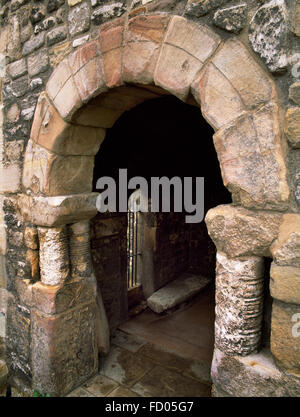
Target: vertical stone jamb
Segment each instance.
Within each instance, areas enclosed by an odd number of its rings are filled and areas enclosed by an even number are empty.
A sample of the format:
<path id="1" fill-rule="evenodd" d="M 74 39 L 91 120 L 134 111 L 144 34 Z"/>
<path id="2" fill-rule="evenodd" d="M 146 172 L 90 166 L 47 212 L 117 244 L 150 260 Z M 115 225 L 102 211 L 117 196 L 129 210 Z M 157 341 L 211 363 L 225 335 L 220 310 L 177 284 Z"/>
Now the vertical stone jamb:
<path id="1" fill-rule="evenodd" d="M 101 293 L 97 288 L 96 279 L 93 271 L 90 247 L 90 223 L 87 219 L 73 224 L 69 226 L 70 261 L 71 267 L 71 277 L 75 280 L 79 278 L 85 279 L 88 285 L 92 287 L 96 298 L 96 316 L 95 320 L 97 344 L 98 353 L 106 354 L 109 352 L 110 342 L 110 331 Z"/>
<path id="2" fill-rule="evenodd" d="M 217 253 L 216 281 L 216 310 L 215 333 L 215 346 L 226 354 L 245 356 L 257 351 L 259 348 L 261 338 L 263 309 L 263 258 L 257 257 L 237 258 L 231 259 L 222 253 Z"/>
<path id="3" fill-rule="evenodd" d="M 32 288 L 31 335 L 31 353 L 33 388 L 53 396 L 63 396 L 79 385 L 83 383 L 97 372 L 98 366 L 97 318 L 98 314 L 96 300 L 96 286 L 92 271 L 89 249 L 89 221 L 81 221 L 70 226 L 54 227 L 38 227 L 40 270 L 41 281 L 34 284 Z"/>

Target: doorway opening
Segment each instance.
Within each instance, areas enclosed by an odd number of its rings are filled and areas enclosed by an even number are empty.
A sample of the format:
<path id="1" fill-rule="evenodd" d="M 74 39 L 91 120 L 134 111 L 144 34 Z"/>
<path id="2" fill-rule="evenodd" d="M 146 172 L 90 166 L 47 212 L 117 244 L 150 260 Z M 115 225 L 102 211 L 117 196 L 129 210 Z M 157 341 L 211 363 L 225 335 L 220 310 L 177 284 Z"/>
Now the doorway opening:
<path id="1" fill-rule="evenodd" d="M 177 213 L 172 206 L 170 213 L 99 213 L 91 222 L 92 234 L 91 238 L 93 262 L 98 285 L 101 290 L 112 334 L 112 342 L 118 344 L 118 340 L 124 340 L 124 334 L 131 337 L 141 338 L 145 343 L 189 361 L 198 369 L 200 362 L 207 364 L 206 373 L 209 380 L 209 369 L 213 353 L 214 333 L 214 309 L 215 247 L 208 234 L 205 222 L 190 224 L 185 222 L 187 212 Z M 150 183 L 152 177 L 182 178 L 189 177 L 204 177 L 204 213 L 217 205 L 231 203 L 231 196 L 223 184 L 219 165 L 212 138 L 213 130 L 204 119 L 198 107 L 186 104 L 171 95 L 149 100 L 124 113 L 108 132 L 95 159 L 94 178 L 94 192 L 97 179 L 106 176 L 114 178 L 118 187 L 119 169 L 127 168 L 128 172 L 128 180 L 135 176 L 142 176 Z M 199 293 L 160 314 L 151 310 L 146 301 L 152 294 L 187 276 L 206 279 L 209 284 Z"/>

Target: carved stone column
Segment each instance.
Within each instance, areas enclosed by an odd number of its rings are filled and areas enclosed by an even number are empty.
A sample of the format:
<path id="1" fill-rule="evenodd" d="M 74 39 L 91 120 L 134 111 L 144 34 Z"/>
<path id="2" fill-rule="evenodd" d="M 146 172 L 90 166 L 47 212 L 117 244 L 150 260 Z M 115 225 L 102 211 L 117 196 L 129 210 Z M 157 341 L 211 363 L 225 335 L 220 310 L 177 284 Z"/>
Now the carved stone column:
<path id="1" fill-rule="evenodd" d="M 58 285 L 63 283 L 68 278 L 69 272 L 69 261 L 68 250 L 67 231 L 65 227 L 53 228 L 39 227 L 38 229 L 40 253 L 40 274 L 42 283 L 46 285 Z"/>
<path id="2" fill-rule="evenodd" d="M 82 221 L 77 223 L 72 224 L 69 228 L 70 234 L 70 252 L 71 274 L 72 277 L 90 277 L 92 274 L 92 266 L 90 250 L 90 237 L 89 235 L 90 225 L 89 221 Z"/>
<path id="3" fill-rule="evenodd" d="M 215 346 L 226 354 L 246 356 L 258 350 L 260 344 L 263 309 L 263 258 L 257 257 L 229 258 L 223 253 L 217 253 L 216 280 L 216 310 L 215 333 Z"/>

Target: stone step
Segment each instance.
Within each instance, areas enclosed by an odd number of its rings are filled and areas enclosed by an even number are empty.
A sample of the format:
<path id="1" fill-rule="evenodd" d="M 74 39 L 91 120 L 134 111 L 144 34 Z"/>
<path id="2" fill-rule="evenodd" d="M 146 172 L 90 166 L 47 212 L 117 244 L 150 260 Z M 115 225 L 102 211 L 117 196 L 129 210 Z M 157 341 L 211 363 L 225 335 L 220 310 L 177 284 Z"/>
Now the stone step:
<path id="1" fill-rule="evenodd" d="M 205 288 L 211 281 L 211 279 L 207 277 L 200 275 L 196 275 L 189 273 L 185 273 L 178 278 L 155 292 L 147 299 L 147 303 L 150 308 L 156 313 L 161 313 L 167 310 L 175 307 L 183 302 L 185 302 Z"/>

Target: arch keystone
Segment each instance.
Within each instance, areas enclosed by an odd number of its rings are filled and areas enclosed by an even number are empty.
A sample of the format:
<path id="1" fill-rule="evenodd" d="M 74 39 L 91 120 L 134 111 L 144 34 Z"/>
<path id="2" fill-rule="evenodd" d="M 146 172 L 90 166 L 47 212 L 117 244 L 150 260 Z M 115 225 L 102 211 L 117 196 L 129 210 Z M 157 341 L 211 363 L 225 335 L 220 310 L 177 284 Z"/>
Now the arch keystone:
<path id="1" fill-rule="evenodd" d="M 122 53 L 123 35 L 125 22 L 125 18 L 121 18 L 104 24 L 100 27 L 100 36 L 99 40 L 101 52 L 103 63 L 103 69 L 107 87 L 111 88 L 120 86 L 123 84 L 122 75 Z"/>
<path id="2" fill-rule="evenodd" d="M 125 41 L 123 61 L 123 78 L 125 82 L 145 84 L 153 84 L 153 75 L 158 58 L 162 41 L 170 19 L 170 17 L 166 15 L 156 15 L 152 16 L 140 16 L 134 17 L 129 20 L 128 27 L 125 37 Z"/>

